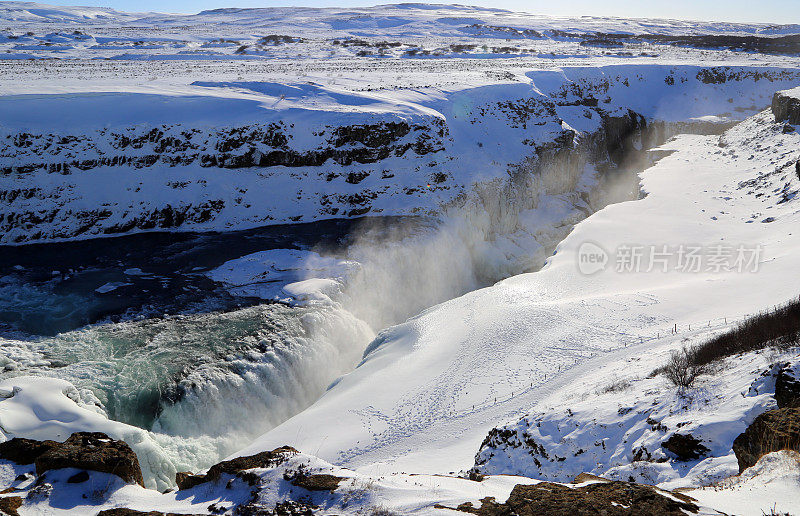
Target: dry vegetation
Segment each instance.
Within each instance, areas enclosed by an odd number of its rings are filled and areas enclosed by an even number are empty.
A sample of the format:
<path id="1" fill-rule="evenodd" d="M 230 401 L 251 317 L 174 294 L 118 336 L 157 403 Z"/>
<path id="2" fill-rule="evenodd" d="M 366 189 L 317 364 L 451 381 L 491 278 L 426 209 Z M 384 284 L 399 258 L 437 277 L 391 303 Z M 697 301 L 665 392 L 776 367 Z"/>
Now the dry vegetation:
<path id="1" fill-rule="evenodd" d="M 685 346 L 680 350 L 673 351 L 667 364 L 656 372 L 665 375 L 670 382 L 677 387 L 683 388 L 690 387 L 698 376 L 706 372 L 709 365 L 722 359 L 739 354 L 770 348 L 785 349 L 800 344 L 800 299 L 756 315 L 745 320 L 732 330 L 717 336 L 705 342 L 692 346 Z"/>

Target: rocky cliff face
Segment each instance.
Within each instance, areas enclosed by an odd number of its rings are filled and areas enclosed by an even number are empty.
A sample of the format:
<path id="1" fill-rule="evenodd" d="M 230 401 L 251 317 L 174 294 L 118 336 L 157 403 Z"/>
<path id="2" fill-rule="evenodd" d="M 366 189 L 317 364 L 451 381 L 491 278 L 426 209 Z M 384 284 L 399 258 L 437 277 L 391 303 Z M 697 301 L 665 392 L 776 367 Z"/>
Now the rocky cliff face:
<path id="1" fill-rule="evenodd" d="M 13 244 L 92 237 L 152 230 L 223 231 L 273 224 L 370 215 L 412 215 L 440 213 L 443 207 L 461 203 L 478 188 L 478 203 L 508 206 L 508 196 L 522 209 L 534 209 L 539 194 L 587 196 L 575 190 L 589 163 L 601 173 L 637 162 L 647 148 L 678 132 L 696 130 L 713 131 L 720 123 L 691 117 L 713 110 L 726 117 L 755 108 L 783 85 L 800 77 L 800 71 L 688 67 L 617 67 L 530 72 L 532 84 L 501 84 L 461 90 L 442 97 L 435 95 L 410 105 L 406 100 L 381 107 L 341 106 L 334 108 L 253 109 L 251 115 L 231 121 L 220 108 L 201 123 L 166 117 L 171 123 L 124 121 L 108 127 L 25 128 L 9 125 L 0 130 L 0 243 Z M 776 115 L 794 117 L 791 98 L 776 95 Z"/>
<path id="2" fill-rule="evenodd" d="M 773 98 L 771 108 L 777 122 L 787 122 L 790 124 L 800 124 L 800 88 L 795 88 L 797 89 L 776 92 Z"/>
<path id="3" fill-rule="evenodd" d="M 37 134 L 22 132 L 6 135 L 5 142 L 0 143 L 1 174 L 23 174 L 39 171 L 67 175 L 74 172 L 106 167 L 127 166 L 137 169 L 158 166 L 178 166 L 198 163 L 203 168 L 216 167 L 226 169 L 281 166 L 292 167 L 319 166 L 330 160 L 341 165 L 374 163 L 390 156 L 403 156 L 407 151 L 422 155 L 443 150 L 443 140 L 446 136 L 446 128 L 441 120 L 432 119 L 425 125 L 391 120 L 365 124 L 333 127 L 322 125 L 314 133 L 316 147 L 302 150 L 295 147 L 294 125 L 286 121 L 235 127 L 222 127 L 205 130 L 174 125 L 163 125 L 151 128 L 130 127 L 119 130 L 100 129 L 93 134 L 76 135 L 59 133 Z"/>
<path id="4" fill-rule="evenodd" d="M 752 424 L 734 440 L 732 445 L 738 461 L 740 472 L 755 465 L 762 456 L 775 451 L 788 450 L 800 451 L 800 408 L 782 408 L 765 412 L 756 417 Z"/>
<path id="5" fill-rule="evenodd" d="M 248 209 L 255 204 L 245 196 L 256 185 L 256 196 L 301 195 L 301 191 L 281 192 L 264 184 L 307 177 L 333 184 L 343 182 L 346 186 L 338 196 L 319 195 L 317 207 L 323 216 L 355 216 L 370 210 L 364 206 L 378 195 L 369 189 L 346 192 L 376 171 L 368 166 L 387 160 L 412 160 L 442 152 L 448 135 L 446 123 L 435 117 L 410 120 L 390 116 L 369 122 L 349 125 L 318 125 L 311 131 L 306 127 L 297 127 L 290 120 L 230 127 L 187 127 L 180 124 L 154 126 L 142 125 L 72 134 L 68 130 L 50 133 L 14 132 L 0 139 L 0 176 L 6 180 L 0 196 L 4 208 L 0 213 L 0 230 L 5 234 L 4 243 L 70 238 L 82 235 L 120 234 L 138 230 L 172 229 L 213 223 L 225 209 Z M 275 219 L 271 209 L 260 209 L 258 222 L 266 224 Z M 305 206 L 285 218 L 303 219 Z M 244 173 L 231 177 L 229 170 L 244 169 Z M 392 178 L 387 171 L 376 175 Z M 208 185 L 217 181 L 228 186 Z M 82 197 L 86 202 L 73 204 Z M 264 181 L 266 175 L 274 181 Z"/>

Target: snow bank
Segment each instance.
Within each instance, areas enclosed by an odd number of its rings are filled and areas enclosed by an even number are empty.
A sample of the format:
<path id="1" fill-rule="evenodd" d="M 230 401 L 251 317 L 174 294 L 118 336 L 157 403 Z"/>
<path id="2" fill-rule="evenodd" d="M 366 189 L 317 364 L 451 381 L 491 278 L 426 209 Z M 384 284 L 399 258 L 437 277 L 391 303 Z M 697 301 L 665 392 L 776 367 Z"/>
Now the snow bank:
<path id="1" fill-rule="evenodd" d="M 341 290 L 343 284 L 358 266 L 356 262 L 321 256 L 317 252 L 288 249 L 276 249 L 251 254 L 225 263 L 217 268 L 205 273 L 210 279 L 223 283 L 232 295 L 247 297 L 257 297 L 268 300 L 277 300 L 287 302 L 331 301 L 331 296 Z"/>
<path id="2" fill-rule="evenodd" d="M 798 509 L 798 485 L 800 485 L 800 455 L 796 452 L 787 450 L 770 453 L 764 456 L 752 467 L 745 470 L 742 474 L 709 487 L 687 491 L 687 494 L 697 499 L 705 505 L 711 505 L 723 512 L 752 516 L 771 514 L 792 513 Z"/>
<path id="3" fill-rule="evenodd" d="M 798 353 L 779 354 L 751 353 L 741 357 L 734 357 L 717 364 L 690 389 L 679 390 L 654 371 L 667 363 L 670 352 L 679 344 L 674 341 L 668 341 L 659 347 L 651 346 L 647 353 L 609 364 L 586 375 L 572 385 L 558 390 L 539 404 L 541 412 L 529 414 L 516 423 L 492 430 L 476 456 L 476 471 L 485 474 L 509 474 L 561 481 L 567 481 L 583 471 L 615 480 L 630 480 L 670 489 L 708 484 L 738 474 L 738 462 L 732 450 L 732 442 L 760 413 L 777 408 L 774 392 L 777 361 L 790 360 L 800 364 Z M 662 445 L 677 435 L 683 437 L 690 435 L 705 448 L 700 457 L 689 460 L 676 456 Z M 680 338 L 682 346 L 710 337 L 706 329 Z"/>

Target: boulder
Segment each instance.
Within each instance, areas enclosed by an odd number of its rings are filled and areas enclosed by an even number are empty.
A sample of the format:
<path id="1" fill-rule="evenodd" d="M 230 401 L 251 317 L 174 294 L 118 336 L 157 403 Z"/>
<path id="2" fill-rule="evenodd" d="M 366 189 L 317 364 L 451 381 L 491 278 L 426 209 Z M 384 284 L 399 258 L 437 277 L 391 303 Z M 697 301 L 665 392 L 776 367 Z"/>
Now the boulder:
<path id="1" fill-rule="evenodd" d="M 800 363 L 794 365 L 787 363 L 782 366 L 779 370 L 776 378 L 775 389 L 775 398 L 779 408 L 795 408 L 800 407 Z"/>
<path id="2" fill-rule="evenodd" d="M 204 516 L 202 515 L 195 515 L 172 513 L 165 513 L 157 511 L 151 511 L 145 512 L 127 508 L 116 508 L 104 510 L 98 513 L 97 516 Z"/>
<path id="3" fill-rule="evenodd" d="M 236 474 L 249 469 L 258 468 L 270 468 L 278 466 L 286 460 L 292 455 L 299 452 L 293 448 L 288 446 L 284 446 L 271 451 L 265 451 L 251 456 L 237 457 L 227 461 L 223 461 L 213 466 L 204 474 L 197 475 L 187 472 L 181 472 L 176 475 L 176 483 L 180 489 L 188 489 L 203 483 L 217 480 L 222 473 L 232 474 Z"/>
<path id="4" fill-rule="evenodd" d="M 129 483 L 135 483 L 144 486 L 143 477 L 137 457 L 131 448 L 123 441 L 117 441 L 100 432 L 78 432 L 73 434 L 63 443 L 58 443 L 35 459 L 36 472 L 39 476 L 50 470 L 66 468 L 71 468 L 109 473 L 117 476 Z"/>
<path id="5" fill-rule="evenodd" d="M 65 468 L 72 468 L 110 473 L 118 476 L 127 482 L 132 483 L 144 484 L 138 460 L 132 449 L 123 441 L 116 441 L 101 433 L 79 432 L 73 434 L 63 443 L 49 440 L 43 441 L 21 438 L 14 438 L 0 444 L 0 458 L 22 465 L 35 464 L 37 473 L 40 475 L 49 470 Z M 79 482 L 84 477 L 77 474 L 70 479 Z"/>
<path id="6" fill-rule="evenodd" d="M 780 408 L 780 409 L 768 411 L 758 416 L 748 428 L 733 441 L 733 450 L 738 460 L 740 473 L 753 465 L 764 455 L 771 452 L 782 450 L 789 450 L 800 451 L 800 408 Z"/>
<path id="7" fill-rule="evenodd" d="M 475 508 L 470 502 L 458 505 L 457 510 L 484 516 L 542 516 L 582 516 L 586 515 L 625 516 L 639 515 L 680 516 L 697 513 L 699 509 L 692 498 L 685 495 L 663 491 L 651 486 L 619 481 L 593 483 L 583 487 L 573 488 L 564 485 L 547 482 L 543 482 L 533 485 L 516 485 L 505 503 L 497 503 L 493 497 L 483 498 L 481 507 Z"/>
<path id="8" fill-rule="evenodd" d="M 333 491 L 337 489 L 340 482 L 344 480 L 344 478 L 328 474 L 307 474 L 302 472 L 286 479 L 294 486 L 303 488 L 310 491 Z"/>
<path id="9" fill-rule="evenodd" d="M 49 440 L 45 441 L 38 441 L 30 439 L 20 438 L 13 438 L 13 439 L 0 443 L 0 459 L 5 459 L 20 465 L 24 465 L 33 464 L 36 458 L 56 446 L 61 445 L 58 442 Z"/>
<path id="10" fill-rule="evenodd" d="M 687 461 L 696 460 L 705 456 L 710 450 L 706 446 L 702 445 L 702 441 L 689 434 L 674 434 L 660 445 L 672 454 L 680 461 Z"/>

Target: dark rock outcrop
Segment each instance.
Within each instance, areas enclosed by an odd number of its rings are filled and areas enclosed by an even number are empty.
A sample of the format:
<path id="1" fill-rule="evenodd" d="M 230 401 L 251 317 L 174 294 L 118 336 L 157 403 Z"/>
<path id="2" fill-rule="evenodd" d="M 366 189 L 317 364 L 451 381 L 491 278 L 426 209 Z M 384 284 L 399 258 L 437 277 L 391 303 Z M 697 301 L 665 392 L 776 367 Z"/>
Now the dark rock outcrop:
<path id="1" fill-rule="evenodd" d="M 177 166 L 198 163 L 203 167 L 216 167 L 226 169 L 278 166 L 294 167 L 323 165 L 329 159 L 339 164 L 372 163 L 390 156 L 403 156 L 407 151 L 421 155 L 442 150 L 448 129 L 441 120 L 433 119 L 424 124 L 416 124 L 405 121 L 382 121 L 377 123 L 326 127 L 331 134 L 325 138 L 325 130 L 316 133 L 319 147 L 300 151 L 292 147 L 293 127 L 285 123 L 221 128 L 206 134 L 196 129 L 186 129 L 179 125 L 165 125 L 131 136 L 134 131 L 122 133 L 100 130 L 94 135 L 77 135 L 65 137 L 57 134 L 36 134 L 23 132 L 10 135 L 7 142 L 0 142 L 0 158 L 16 156 L 12 165 L 0 167 L 0 175 L 25 174 L 39 170 L 64 175 L 96 168 L 122 166 L 145 168 L 157 165 Z"/>
<path id="2" fill-rule="evenodd" d="M 800 408 L 783 408 L 775 410 L 768 411 L 758 416 L 748 428 L 733 441 L 733 450 L 738 460 L 740 473 L 753 465 L 764 455 L 768 453 L 787 449 L 800 451 Z"/>
<path id="3" fill-rule="evenodd" d="M 20 465 L 34 464 L 36 458 L 55 447 L 61 444 L 57 442 L 48 440 L 43 441 L 21 438 L 13 438 L 13 439 L 0 443 L 0 459 L 5 459 Z"/>
<path id="4" fill-rule="evenodd" d="M 63 443 L 58 443 L 35 458 L 36 471 L 39 476 L 50 470 L 69 468 L 102 472 L 116 475 L 129 483 L 137 483 L 144 486 L 144 482 L 138 460 L 132 449 L 123 441 L 117 441 L 100 432 L 79 432 L 73 434 Z"/>
<path id="5" fill-rule="evenodd" d="M 17 511 L 22 505 L 23 501 L 21 497 L 17 496 L 11 496 L 9 497 L 0 497 L 0 514 L 11 516 L 19 516 L 18 511 Z"/>
<path id="6" fill-rule="evenodd" d="M 291 481 L 292 485 L 312 491 L 335 491 L 339 484 L 345 478 L 327 474 L 313 474 L 296 477 Z"/>
<path id="7" fill-rule="evenodd" d="M 583 43 L 596 40 L 605 41 L 611 40 L 620 45 L 627 44 L 640 44 L 644 42 L 684 47 L 704 49 L 727 49 L 733 51 L 757 52 L 766 54 L 793 55 L 800 53 L 800 36 L 794 34 L 776 37 L 772 36 L 695 34 L 678 35 L 660 34 L 624 34 L 599 32 L 585 33 L 570 32 L 556 29 L 548 31 L 551 36 L 576 40 L 583 46 L 588 46 Z"/>
<path id="8" fill-rule="evenodd" d="M 318 507 L 307 501 L 301 501 L 286 500 L 286 501 L 277 503 L 271 508 L 255 502 L 252 502 L 245 505 L 241 505 L 236 508 L 236 516 L 312 516 L 318 512 Z"/>
<path id="9" fill-rule="evenodd" d="M 780 368 L 776 377 L 775 390 L 775 398 L 779 408 L 796 408 L 800 407 L 800 367 L 793 367 L 787 363 Z"/>
<path id="10" fill-rule="evenodd" d="M 772 112 L 775 117 L 776 122 L 787 122 L 795 125 L 800 124 L 800 95 L 793 95 L 786 91 L 779 91 L 774 94 L 771 107 Z"/>
<path id="11" fill-rule="evenodd" d="M 103 472 L 116 475 L 130 483 L 137 483 L 143 486 L 144 482 L 138 460 L 132 449 L 123 441 L 117 441 L 110 438 L 105 433 L 80 432 L 72 434 L 64 443 L 49 440 L 39 441 L 22 438 L 15 438 L 0 444 L 0 458 L 22 465 L 35 464 L 37 474 L 41 475 L 50 470 L 68 468 Z M 69 480 L 76 482 L 81 478 L 76 475 Z"/>
<path id="12" fill-rule="evenodd" d="M 284 475 L 284 479 L 288 481 L 294 486 L 303 488 L 310 491 L 332 491 L 336 490 L 340 482 L 346 479 L 344 478 L 329 474 L 309 474 L 302 465 L 299 469 L 287 471 Z"/>
<path id="13" fill-rule="evenodd" d="M 603 127 L 605 148 L 609 158 L 612 162 L 618 165 L 622 165 L 624 160 L 636 152 L 636 141 L 642 138 L 642 133 L 647 127 L 647 122 L 643 116 L 629 109 L 627 114 L 620 116 L 603 116 Z"/>
<path id="14" fill-rule="evenodd" d="M 590 484 L 584 487 L 572 488 L 559 484 L 544 482 L 533 485 L 516 485 L 505 503 L 497 503 L 493 497 L 484 498 L 480 507 L 476 508 L 469 502 L 459 505 L 456 510 L 484 516 L 542 516 L 582 516 L 586 515 L 627 516 L 643 516 L 647 515 L 676 516 L 697 513 L 699 508 L 689 496 L 669 492 L 670 498 L 666 493 L 651 486 L 619 481 L 610 481 Z"/>
<path id="15" fill-rule="evenodd" d="M 196 515 L 172 513 L 165 513 L 157 511 L 151 511 L 147 512 L 126 508 L 115 508 L 113 509 L 109 509 L 99 512 L 97 516 L 206 516 L 204 515 Z"/>
<path id="16" fill-rule="evenodd" d="M 670 438 L 663 442 L 661 446 L 665 449 L 673 454 L 680 461 L 689 461 L 698 459 L 704 457 L 710 450 L 706 446 L 702 445 L 702 441 L 689 434 L 673 434 Z"/>
<path id="17" fill-rule="evenodd" d="M 203 483 L 217 480 L 223 473 L 232 474 L 237 474 L 249 469 L 258 468 L 270 468 L 275 467 L 283 463 L 291 456 L 299 452 L 293 448 L 288 446 L 284 446 L 271 451 L 265 451 L 251 456 L 237 457 L 228 461 L 224 461 L 214 465 L 204 474 L 197 475 L 186 472 L 181 472 L 176 475 L 176 482 L 180 490 L 189 489 Z"/>

